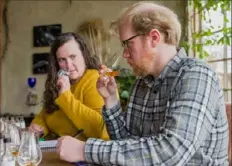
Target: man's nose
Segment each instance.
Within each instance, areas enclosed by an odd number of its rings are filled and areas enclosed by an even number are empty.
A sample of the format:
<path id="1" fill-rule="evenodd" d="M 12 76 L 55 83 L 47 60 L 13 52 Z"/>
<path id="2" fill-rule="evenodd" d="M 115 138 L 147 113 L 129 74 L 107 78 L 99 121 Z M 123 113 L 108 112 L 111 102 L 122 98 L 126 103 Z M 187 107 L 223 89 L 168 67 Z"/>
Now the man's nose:
<path id="1" fill-rule="evenodd" d="M 128 49 L 124 49 L 123 52 L 122 56 L 125 58 L 129 58 L 130 56 Z"/>

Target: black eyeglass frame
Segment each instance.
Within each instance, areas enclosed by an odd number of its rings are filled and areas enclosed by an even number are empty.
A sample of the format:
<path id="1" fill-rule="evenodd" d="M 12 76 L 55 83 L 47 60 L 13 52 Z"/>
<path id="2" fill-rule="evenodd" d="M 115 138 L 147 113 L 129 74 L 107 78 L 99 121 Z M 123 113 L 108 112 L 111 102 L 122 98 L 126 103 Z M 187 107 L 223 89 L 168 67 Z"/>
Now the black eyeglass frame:
<path id="1" fill-rule="evenodd" d="M 122 41 L 122 47 L 126 49 L 128 48 L 128 45 L 129 41 L 138 36 L 144 35 L 142 34 L 137 34 L 133 36 L 128 39 Z"/>

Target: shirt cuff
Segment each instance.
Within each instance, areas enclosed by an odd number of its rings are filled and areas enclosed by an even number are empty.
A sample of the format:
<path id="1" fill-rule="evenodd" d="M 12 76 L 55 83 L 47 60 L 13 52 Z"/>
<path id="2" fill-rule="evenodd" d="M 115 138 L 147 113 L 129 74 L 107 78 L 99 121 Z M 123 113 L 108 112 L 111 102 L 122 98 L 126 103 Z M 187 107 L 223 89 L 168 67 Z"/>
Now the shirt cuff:
<path id="1" fill-rule="evenodd" d="M 113 120 L 115 117 L 119 115 L 122 111 L 121 106 L 119 101 L 115 106 L 110 109 L 106 109 L 105 104 L 102 109 L 102 113 L 103 117 L 106 122 L 109 121 Z"/>
<path id="2" fill-rule="evenodd" d="M 100 164 L 99 158 L 98 154 L 99 156 L 99 151 L 101 147 L 101 145 L 104 141 L 99 139 L 91 138 L 89 138 L 86 142 L 84 152 L 85 150 L 85 159 L 87 163 L 96 163 Z"/>

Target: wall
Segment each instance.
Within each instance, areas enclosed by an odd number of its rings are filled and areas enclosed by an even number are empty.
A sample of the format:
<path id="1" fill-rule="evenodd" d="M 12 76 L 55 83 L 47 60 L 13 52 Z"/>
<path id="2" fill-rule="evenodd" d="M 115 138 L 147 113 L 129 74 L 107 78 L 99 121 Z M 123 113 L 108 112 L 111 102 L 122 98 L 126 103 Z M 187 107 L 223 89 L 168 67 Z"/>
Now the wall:
<path id="1" fill-rule="evenodd" d="M 2 80 L 1 73 L 2 73 L 1 70 L 2 60 L 1 62 L 2 58 L 2 51 L 3 53 L 2 47 L 3 49 L 2 44 L 3 29 L 2 31 L 3 28 L 2 24 L 3 22 L 3 18 L 2 20 L 3 16 L 3 13 L 5 1 L 3 0 L 1 1 L 0 2 L 0 105 L 1 107 L 2 95 L 1 87 L 2 83 L 1 85 Z M 1 114 L 1 109 L 0 112 Z"/>
<path id="2" fill-rule="evenodd" d="M 110 21 L 117 17 L 121 9 L 135 2 L 136 1 L 68 1 L 70 0 L 62 1 L 27 1 L 23 0 L 11 1 L 9 3 L 8 13 L 9 33 L 10 42 L 9 40 L 8 50 L 2 63 L 2 104 L 1 109 L 3 113 L 7 112 L 17 114 L 28 114 L 32 111 L 37 112 L 41 110 L 41 104 L 37 105 L 36 107 L 30 108 L 25 104 L 26 99 L 26 95 L 28 91 L 27 78 L 32 75 L 32 53 L 48 52 L 50 47 L 33 47 L 32 36 L 32 30 L 33 26 L 50 24 L 61 23 L 63 32 L 71 31 L 75 31 L 77 26 L 84 20 L 94 17 L 102 17 L 107 27 L 109 25 Z M 178 15 L 182 24 L 184 21 L 184 1 L 173 1 L 164 1 L 163 3 L 174 10 Z M 44 88 L 44 83 L 47 75 L 35 75 L 37 82 L 36 88 L 41 101 Z M 112 48 L 119 48 L 119 41 L 115 42 Z"/>

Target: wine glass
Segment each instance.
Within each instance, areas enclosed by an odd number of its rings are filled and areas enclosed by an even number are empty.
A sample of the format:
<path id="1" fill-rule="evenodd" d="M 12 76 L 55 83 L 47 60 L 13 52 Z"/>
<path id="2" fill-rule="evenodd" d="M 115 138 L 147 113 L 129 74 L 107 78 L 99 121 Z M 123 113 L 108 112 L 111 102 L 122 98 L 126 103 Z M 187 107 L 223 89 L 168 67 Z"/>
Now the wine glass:
<path id="1" fill-rule="evenodd" d="M 0 119 L 0 133 L 3 133 L 4 132 L 5 122 L 5 118 L 3 117 L 1 118 Z"/>
<path id="2" fill-rule="evenodd" d="M 28 84 L 30 88 L 33 88 L 36 84 L 36 78 L 34 77 L 29 77 L 28 80 Z"/>
<path id="3" fill-rule="evenodd" d="M 112 77 L 120 76 L 122 75 L 122 71 L 121 64 L 123 60 L 123 56 L 121 56 L 122 53 L 122 49 L 120 48 L 117 52 L 117 54 L 114 54 L 111 59 L 108 59 L 104 61 L 100 61 L 102 62 L 100 63 L 104 65 L 102 66 L 105 71 L 104 75 Z"/>
<path id="4" fill-rule="evenodd" d="M 3 135 L 4 134 L 0 133 L 0 159 L 2 157 L 5 151 L 5 146 L 3 140 Z"/>
<path id="5" fill-rule="evenodd" d="M 12 154 L 12 155 L 16 157 L 18 154 L 19 149 L 20 145 L 20 133 L 18 127 L 15 125 L 10 124 L 9 127 L 11 139 L 11 144 L 10 148 L 11 148 L 10 150 Z"/>
<path id="6" fill-rule="evenodd" d="M 33 166 L 35 165 L 35 166 L 39 165 L 40 161 L 41 163 L 42 157 L 42 153 L 39 145 L 38 140 L 34 132 L 33 132 L 31 136 L 31 147 L 32 145 L 31 150 L 31 162 Z"/>
<path id="7" fill-rule="evenodd" d="M 30 162 L 30 153 L 29 138 L 29 132 L 25 131 L 23 132 L 22 133 L 21 138 L 21 142 L 18 155 L 17 158 L 17 160 L 20 166 L 23 166 Z"/>
<path id="8" fill-rule="evenodd" d="M 21 144 L 19 149 L 19 153 L 17 157 L 17 160 L 20 166 L 36 166 L 40 163 L 42 159 L 42 155 L 41 150 L 39 146 L 34 132 L 24 131 L 22 134 L 22 139 Z"/>

